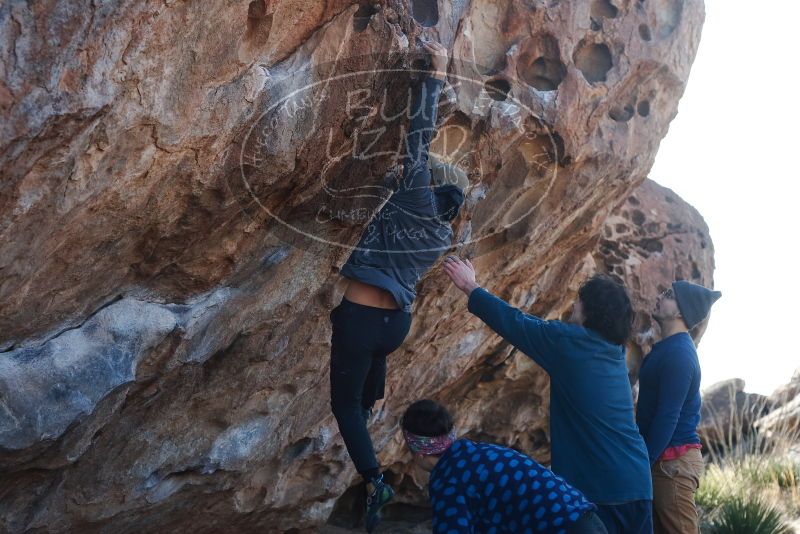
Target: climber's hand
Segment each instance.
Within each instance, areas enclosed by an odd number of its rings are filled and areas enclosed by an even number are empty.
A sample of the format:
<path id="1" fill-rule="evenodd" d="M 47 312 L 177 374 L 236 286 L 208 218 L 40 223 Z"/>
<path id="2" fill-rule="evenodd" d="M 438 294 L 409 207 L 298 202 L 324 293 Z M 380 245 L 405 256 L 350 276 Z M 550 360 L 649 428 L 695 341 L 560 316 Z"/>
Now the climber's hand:
<path id="1" fill-rule="evenodd" d="M 444 269 L 447 274 L 456 287 L 467 295 L 473 290 L 479 287 L 475 279 L 475 269 L 468 259 L 464 261 L 455 256 L 447 256 L 444 262 Z"/>
<path id="2" fill-rule="evenodd" d="M 438 42 L 432 41 L 421 41 L 422 43 L 423 49 L 431 55 L 431 75 L 436 78 L 443 80 L 445 79 L 446 75 L 448 59 L 448 52 L 446 48 Z"/>

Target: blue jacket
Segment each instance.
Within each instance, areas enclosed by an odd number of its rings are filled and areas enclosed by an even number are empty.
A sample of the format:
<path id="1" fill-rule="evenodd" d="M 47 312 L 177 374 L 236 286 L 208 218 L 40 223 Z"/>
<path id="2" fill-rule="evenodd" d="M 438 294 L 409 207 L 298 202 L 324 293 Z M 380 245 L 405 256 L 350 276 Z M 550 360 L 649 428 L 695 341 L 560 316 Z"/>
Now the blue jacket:
<path id="1" fill-rule="evenodd" d="M 436 214 L 435 195 L 430 187 L 431 175 L 428 165 L 428 152 L 431 138 L 435 130 L 438 100 L 444 81 L 426 75 L 413 99 L 411 125 L 407 136 L 403 170 L 403 181 L 398 189 L 368 224 L 356 247 L 341 270 L 343 276 L 385 289 L 390 292 L 403 310 L 409 312 L 416 295 L 416 283 L 451 245 L 453 234 L 450 224 L 439 219 Z"/>
<path id="2" fill-rule="evenodd" d="M 429 484 L 429 492 L 433 509 L 433 532 L 460 534 L 483 532 L 510 533 L 538 532 L 543 533 L 562 534 L 587 511 L 597 509 L 581 493 L 552 472 L 525 455 L 502 446 L 459 439 L 442 456 L 431 473 Z"/>
<path id="3" fill-rule="evenodd" d="M 537 362 L 550 376 L 550 421 L 553 470 L 593 502 L 599 504 L 613 504 L 652 499 L 650 466 L 644 441 L 635 423 L 633 403 L 623 346 L 609 343 L 597 333 L 582 326 L 555 321 L 546 321 L 516 309 L 482 288 L 477 288 L 469 294 L 468 309 L 510 343 Z"/>
<path id="4" fill-rule="evenodd" d="M 694 342 L 688 333 L 677 333 L 657 342 L 644 360 L 640 369 L 639 378 L 640 389 L 637 412 L 637 422 L 646 443 L 651 464 L 656 462 L 667 447 L 701 442 L 696 430 L 700 419 L 701 399 L 700 390 L 701 372 Z"/>

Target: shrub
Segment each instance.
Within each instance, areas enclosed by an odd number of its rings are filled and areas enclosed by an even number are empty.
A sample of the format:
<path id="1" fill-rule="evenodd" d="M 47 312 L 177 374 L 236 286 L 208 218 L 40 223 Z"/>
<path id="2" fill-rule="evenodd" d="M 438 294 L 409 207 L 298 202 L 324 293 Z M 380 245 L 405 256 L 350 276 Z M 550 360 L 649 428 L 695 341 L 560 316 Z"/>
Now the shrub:
<path id="1" fill-rule="evenodd" d="M 741 487 L 734 479 L 735 472 L 731 470 L 724 470 L 714 463 L 707 466 L 699 486 L 695 495 L 695 501 L 698 506 L 709 512 L 718 509 L 726 500 L 739 493 Z"/>
<path id="2" fill-rule="evenodd" d="M 784 521 L 781 513 L 773 506 L 758 496 L 735 495 L 728 499 L 725 499 L 715 511 L 709 529 L 712 534 L 791 534 L 791 529 Z"/>
<path id="3" fill-rule="evenodd" d="M 800 456 L 797 448 L 800 443 L 800 426 L 793 418 L 784 418 L 766 425 L 753 422 L 774 407 L 766 397 L 740 407 L 735 394 L 731 394 L 729 411 L 731 415 L 727 425 L 725 414 L 716 414 L 711 410 L 715 427 L 706 432 L 712 442 L 705 445 L 708 463 L 695 496 L 696 504 L 700 507 L 701 532 L 758 534 L 763 533 L 791 533 L 791 529 L 784 521 L 784 517 L 800 517 Z"/>

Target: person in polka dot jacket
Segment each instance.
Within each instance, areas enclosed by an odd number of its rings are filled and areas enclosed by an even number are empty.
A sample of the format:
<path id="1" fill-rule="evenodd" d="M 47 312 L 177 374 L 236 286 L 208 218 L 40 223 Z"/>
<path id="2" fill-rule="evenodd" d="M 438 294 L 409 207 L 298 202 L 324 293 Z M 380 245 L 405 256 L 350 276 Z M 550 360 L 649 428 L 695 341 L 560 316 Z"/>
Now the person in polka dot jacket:
<path id="1" fill-rule="evenodd" d="M 474 442 L 467 439 L 455 439 L 454 421 L 445 407 L 431 400 L 421 400 L 411 405 L 402 417 L 401 425 L 406 443 L 414 454 L 415 462 L 430 473 L 429 491 L 433 512 L 433 530 L 434 534 L 498 533 L 606 534 L 607 530 L 595 512 L 596 506 L 588 501 L 584 495 L 549 470 L 530 458 L 514 450 L 494 444 Z"/>

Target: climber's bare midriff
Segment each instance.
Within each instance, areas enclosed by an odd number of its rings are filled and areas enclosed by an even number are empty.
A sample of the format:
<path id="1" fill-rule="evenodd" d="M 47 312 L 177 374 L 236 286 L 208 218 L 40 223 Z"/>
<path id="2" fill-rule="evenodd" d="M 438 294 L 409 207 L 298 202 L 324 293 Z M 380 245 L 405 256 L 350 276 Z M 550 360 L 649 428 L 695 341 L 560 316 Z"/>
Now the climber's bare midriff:
<path id="1" fill-rule="evenodd" d="M 352 279 L 348 279 L 348 285 L 343 296 L 349 301 L 355 303 L 378 308 L 389 309 L 400 309 L 392 294 L 384 289 Z"/>

